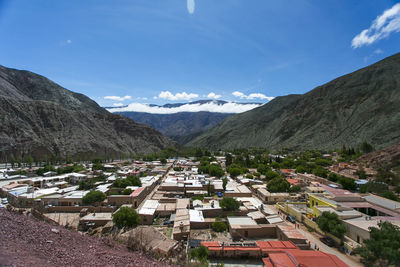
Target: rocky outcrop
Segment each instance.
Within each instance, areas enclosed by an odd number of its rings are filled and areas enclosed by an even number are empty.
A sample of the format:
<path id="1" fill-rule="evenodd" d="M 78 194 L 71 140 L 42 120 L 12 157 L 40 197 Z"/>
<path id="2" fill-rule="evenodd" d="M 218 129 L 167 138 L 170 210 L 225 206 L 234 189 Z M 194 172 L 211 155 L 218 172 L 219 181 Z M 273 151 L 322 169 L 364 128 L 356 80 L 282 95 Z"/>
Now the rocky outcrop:
<path id="1" fill-rule="evenodd" d="M 110 113 L 86 96 L 72 92 L 58 85 L 44 77 L 30 72 L 11 69 L 0 66 L 0 159 L 9 160 L 11 155 L 16 158 L 23 158 L 30 155 L 37 159 L 44 159 L 48 157 L 57 157 L 61 158 L 70 157 L 83 159 L 95 156 L 119 156 L 132 154 L 156 152 L 167 147 L 176 147 L 175 143 L 151 127 L 137 123 L 122 116 Z"/>

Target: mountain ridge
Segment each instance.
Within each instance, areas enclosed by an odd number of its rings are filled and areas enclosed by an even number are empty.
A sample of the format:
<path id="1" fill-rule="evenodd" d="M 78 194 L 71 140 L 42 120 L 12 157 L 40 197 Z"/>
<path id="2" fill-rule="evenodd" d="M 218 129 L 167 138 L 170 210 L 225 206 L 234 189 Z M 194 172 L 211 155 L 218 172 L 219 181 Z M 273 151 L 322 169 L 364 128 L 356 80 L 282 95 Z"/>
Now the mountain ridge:
<path id="1" fill-rule="evenodd" d="M 27 71 L 21 71 L 0 66 L 0 159 L 7 160 L 12 155 L 16 158 L 23 158 L 30 155 L 36 158 L 55 157 L 63 158 L 69 156 L 73 157 L 112 156 L 155 152 L 170 146 L 177 147 L 175 143 L 151 127 L 137 123 L 119 115 L 110 113 L 101 107 L 94 101 L 82 94 L 72 92 L 62 87 L 43 76 Z"/>
<path id="2" fill-rule="evenodd" d="M 339 148 L 344 145 L 351 146 L 367 141 L 379 148 L 400 142 L 400 124 L 400 52 L 374 64 L 337 78 L 302 95 L 291 95 L 279 97 L 262 106 L 249 111 L 226 118 L 209 131 L 188 142 L 187 146 L 202 146 L 214 149 L 227 149 L 249 147 L 261 147 L 271 149 L 332 149 Z"/>

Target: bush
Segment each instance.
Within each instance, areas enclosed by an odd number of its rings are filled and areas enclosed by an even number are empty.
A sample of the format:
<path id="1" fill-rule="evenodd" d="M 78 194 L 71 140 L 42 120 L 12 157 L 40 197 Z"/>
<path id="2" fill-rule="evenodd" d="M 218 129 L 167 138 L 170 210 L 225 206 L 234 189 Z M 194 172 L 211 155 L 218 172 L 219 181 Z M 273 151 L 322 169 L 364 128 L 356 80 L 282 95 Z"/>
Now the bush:
<path id="1" fill-rule="evenodd" d="M 122 192 L 123 195 L 130 195 L 133 191 L 133 190 L 129 188 L 125 188 Z"/>
<path id="2" fill-rule="evenodd" d="M 297 185 L 294 185 L 290 187 L 288 191 L 288 192 L 293 193 L 295 193 L 300 192 L 301 188 L 301 187 Z"/>
<path id="3" fill-rule="evenodd" d="M 201 247 L 195 248 L 190 250 L 189 254 L 191 259 L 196 259 L 202 262 L 207 261 L 208 257 L 208 249 L 206 247 L 202 246 Z"/>
<path id="4" fill-rule="evenodd" d="M 216 232 L 222 232 L 227 231 L 228 227 L 226 223 L 224 222 L 218 221 L 216 221 L 212 223 L 212 229 Z"/>
<path id="5" fill-rule="evenodd" d="M 290 187 L 290 183 L 285 179 L 281 177 L 277 177 L 273 179 L 267 184 L 268 191 L 271 192 L 287 192 Z"/>
<path id="6" fill-rule="evenodd" d="M 83 204 L 88 205 L 89 205 L 100 202 L 104 201 L 106 198 L 106 194 L 100 191 L 91 191 L 87 193 L 82 199 Z"/>
<path id="7" fill-rule="evenodd" d="M 142 186 L 142 184 L 140 178 L 136 176 L 129 176 L 125 179 L 116 179 L 113 185 L 114 187 L 121 188 L 125 188 L 128 186 Z"/>
<path id="8" fill-rule="evenodd" d="M 343 238 L 345 233 L 346 233 L 346 228 L 343 223 L 339 218 L 337 214 L 332 212 L 323 212 L 317 219 L 317 223 L 319 227 L 322 231 L 330 233 L 339 238 Z"/>
<path id="9" fill-rule="evenodd" d="M 236 199 L 228 197 L 224 197 L 220 202 L 220 207 L 225 211 L 235 211 L 239 210 L 240 205 L 238 201 Z"/>
<path id="10" fill-rule="evenodd" d="M 137 214 L 135 210 L 129 207 L 121 207 L 119 210 L 112 215 L 114 224 L 119 228 L 127 227 L 129 228 L 136 227 L 140 222 L 140 218 L 138 214 Z"/>

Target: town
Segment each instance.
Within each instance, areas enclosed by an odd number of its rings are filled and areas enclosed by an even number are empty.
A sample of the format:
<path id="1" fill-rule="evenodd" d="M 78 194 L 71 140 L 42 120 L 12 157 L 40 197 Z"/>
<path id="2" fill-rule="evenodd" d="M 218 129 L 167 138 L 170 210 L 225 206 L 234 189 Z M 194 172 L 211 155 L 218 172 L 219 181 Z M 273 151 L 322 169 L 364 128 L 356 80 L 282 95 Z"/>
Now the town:
<path id="1" fill-rule="evenodd" d="M 192 156 L 156 156 L 138 159 L 104 160 L 97 159 L 90 162 L 53 165 L 49 163 L 37 164 L 28 163 L 10 164 L 1 170 L 0 188 L 3 208 L 24 213 L 28 213 L 41 220 L 95 236 L 111 236 L 133 249 L 146 251 L 155 257 L 173 264 L 207 263 L 213 266 L 232 263 L 253 266 L 297 266 L 297 261 L 311 266 L 361 266 L 360 257 L 355 251 L 370 237 L 371 227 L 378 227 L 383 221 L 400 226 L 400 203 L 382 196 L 394 192 L 387 190 L 383 195 L 367 189 L 389 185 L 370 178 L 380 176 L 376 170 L 351 163 L 351 153 L 345 150 L 325 154 L 315 151 L 292 154 L 272 154 L 259 150 L 243 150 L 213 153 L 198 148 Z"/>

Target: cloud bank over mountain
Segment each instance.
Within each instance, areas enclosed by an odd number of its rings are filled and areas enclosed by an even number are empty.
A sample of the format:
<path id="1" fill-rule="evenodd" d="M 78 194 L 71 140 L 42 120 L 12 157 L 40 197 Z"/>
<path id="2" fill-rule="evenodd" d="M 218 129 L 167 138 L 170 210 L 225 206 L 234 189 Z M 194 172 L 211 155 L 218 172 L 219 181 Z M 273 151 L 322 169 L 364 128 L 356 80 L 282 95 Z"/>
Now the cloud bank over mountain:
<path id="1" fill-rule="evenodd" d="M 181 104 L 160 106 L 140 103 L 132 103 L 128 105 L 123 107 L 110 108 L 106 109 L 111 112 L 142 112 L 156 114 L 170 114 L 182 112 L 204 112 L 231 113 L 241 113 L 258 107 L 263 104 L 257 103 L 242 103 L 219 101 L 208 101 L 206 102 L 196 102 Z"/>

